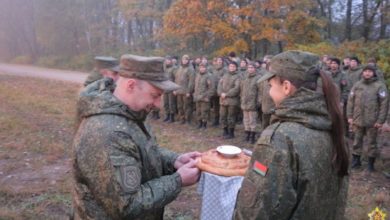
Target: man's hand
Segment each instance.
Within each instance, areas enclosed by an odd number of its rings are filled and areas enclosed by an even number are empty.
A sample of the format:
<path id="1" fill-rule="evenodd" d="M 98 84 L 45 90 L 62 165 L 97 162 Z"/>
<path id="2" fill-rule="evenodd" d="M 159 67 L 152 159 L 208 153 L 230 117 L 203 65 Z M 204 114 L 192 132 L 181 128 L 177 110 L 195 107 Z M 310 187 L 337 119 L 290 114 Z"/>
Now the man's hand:
<path id="1" fill-rule="evenodd" d="M 190 92 L 189 94 L 188 92 L 186 95 L 187 98 L 191 96 Z"/>
<path id="2" fill-rule="evenodd" d="M 178 169 L 192 160 L 196 160 L 197 157 L 201 156 L 201 153 L 196 151 L 192 152 L 190 152 L 183 154 L 178 157 L 174 163 L 174 167 L 177 169 Z"/>
<path id="3" fill-rule="evenodd" d="M 222 93 L 220 97 L 223 99 L 226 97 L 226 93 Z"/>
<path id="4" fill-rule="evenodd" d="M 176 91 L 171 92 L 174 93 L 172 94 L 176 96 L 177 95 Z"/>
<path id="5" fill-rule="evenodd" d="M 200 171 L 196 166 L 197 161 L 192 159 L 189 162 L 182 166 L 177 170 L 177 173 L 180 175 L 182 183 L 182 186 L 187 186 L 195 184 L 199 179 L 200 173 Z"/>
<path id="6" fill-rule="evenodd" d="M 350 118 L 349 117 L 348 122 L 351 126 L 353 124 L 353 120 L 354 119 Z"/>

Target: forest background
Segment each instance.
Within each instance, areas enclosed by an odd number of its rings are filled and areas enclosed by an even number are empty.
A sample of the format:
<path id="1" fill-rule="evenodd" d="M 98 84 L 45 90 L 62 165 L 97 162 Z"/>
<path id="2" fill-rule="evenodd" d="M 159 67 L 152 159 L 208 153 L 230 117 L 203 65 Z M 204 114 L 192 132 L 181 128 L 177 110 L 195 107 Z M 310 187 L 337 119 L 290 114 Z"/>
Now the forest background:
<path id="1" fill-rule="evenodd" d="M 313 52 L 321 55 L 325 54 L 342 58 L 346 56 L 358 56 L 363 63 L 370 57 L 377 58 L 379 67 L 386 73 L 387 82 L 390 86 L 390 0 L 98 0 L 0 0 L 0 61 L 22 64 L 32 64 L 50 67 L 85 70 L 91 69 L 93 65 L 93 56 L 106 55 L 117 57 L 125 53 L 132 53 L 142 55 L 180 55 L 187 53 L 193 56 L 206 55 L 210 58 L 214 56 L 223 56 L 233 50 L 242 57 L 258 59 L 268 54 L 275 54 L 290 49 L 299 49 Z"/>

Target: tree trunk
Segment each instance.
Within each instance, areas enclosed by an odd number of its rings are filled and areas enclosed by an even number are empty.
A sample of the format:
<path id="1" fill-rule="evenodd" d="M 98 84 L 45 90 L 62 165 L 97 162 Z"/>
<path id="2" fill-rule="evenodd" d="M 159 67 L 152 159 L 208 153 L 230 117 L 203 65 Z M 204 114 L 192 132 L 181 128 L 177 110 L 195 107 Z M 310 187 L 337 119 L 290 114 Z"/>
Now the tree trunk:
<path id="1" fill-rule="evenodd" d="M 389 0 L 384 0 L 380 9 L 381 13 L 380 18 L 380 30 L 379 39 L 384 39 L 386 36 L 386 30 L 388 23 L 385 21 L 387 20 L 388 12 L 390 9 L 389 4 Z"/>
<path id="2" fill-rule="evenodd" d="M 351 19 L 352 9 L 352 1 L 354 0 L 347 0 L 346 18 L 345 33 L 345 39 L 350 41 L 352 38 L 352 33 L 351 35 L 352 29 Z"/>

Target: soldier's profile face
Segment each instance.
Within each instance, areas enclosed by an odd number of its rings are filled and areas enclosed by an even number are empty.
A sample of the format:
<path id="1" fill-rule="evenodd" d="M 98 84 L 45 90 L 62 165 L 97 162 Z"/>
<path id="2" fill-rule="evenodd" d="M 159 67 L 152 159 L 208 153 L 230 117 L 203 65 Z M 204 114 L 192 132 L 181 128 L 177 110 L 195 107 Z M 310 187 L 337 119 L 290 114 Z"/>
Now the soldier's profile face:
<path id="1" fill-rule="evenodd" d="M 137 97 L 136 99 L 132 98 L 131 100 L 127 100 L 132 103 L 130 105 L 132 110 L 136 111 L 140 111 L 144 110 L 148 112 L 152 111 L 151 110 L 160 108 L 161 104 L 161 97 L 163 93 L 163 91 L 152 85 L 146 81 L 141 80 L 137 80 L 136 84 L 133 90 L 132 91 L 132 97 Z"/>
<path id="2" fill-rule="evenodd" d="M 271 78 L 268 82 L 270 86 L 269 94 L 271 97 L 276 107 L 278 107 L 280 104 L 287 96 L 285 92 L 285 87 L 284 89 L 283 83 L 280 82 L 280 78 L 276 76 L 276 77 Z"/>

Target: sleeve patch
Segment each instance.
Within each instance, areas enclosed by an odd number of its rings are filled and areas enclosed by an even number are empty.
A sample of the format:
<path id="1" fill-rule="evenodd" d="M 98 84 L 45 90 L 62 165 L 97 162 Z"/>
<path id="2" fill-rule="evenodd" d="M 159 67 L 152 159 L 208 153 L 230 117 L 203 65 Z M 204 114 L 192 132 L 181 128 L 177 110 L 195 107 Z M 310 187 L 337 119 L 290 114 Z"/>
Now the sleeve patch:
<path id="1" fill-rule="evenodd" d="M 140 172 L 138 168 L 133 166 L 122 166 L 120 167 L 121 183 L 122 187 L 125 192 L 129 193 L 133 193 L 137 191 L 140 186 L 141 180 L 141 176 Z"/>

